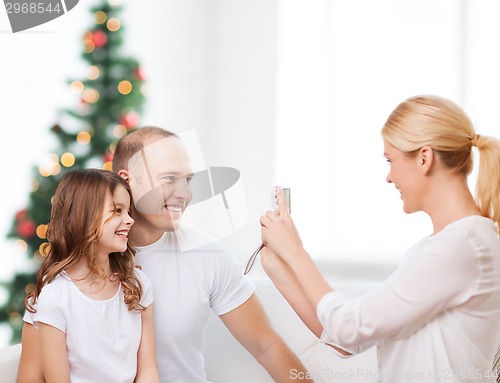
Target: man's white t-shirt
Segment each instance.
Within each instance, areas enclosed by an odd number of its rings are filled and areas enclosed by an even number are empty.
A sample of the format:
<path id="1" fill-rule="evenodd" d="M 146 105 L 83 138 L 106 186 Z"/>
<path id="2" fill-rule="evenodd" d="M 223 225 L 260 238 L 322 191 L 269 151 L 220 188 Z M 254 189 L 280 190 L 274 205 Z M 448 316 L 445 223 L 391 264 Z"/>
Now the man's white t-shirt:
<path id="1" fill-rule="evenodd" d="M 25 321 L 37 327 L 39 322 L 53 326 L 66 334 L 66 343 L 72 383 L 104 382 L 109 383 L 132 383 L 136 375 L 137 365 L 137 357 L 142 331 L 141 313 L 135 310 L 129 311 L 128 306 L 124 301 L 124 295 L 121 283 L 115 296 L 107 300 L 94 300 L 82 293 L 64 271 L 54 278 L 52 282 L 44 286 L 36 304 L 36 314 L 25 313 Z M 143 287 L 143 293 L 140 302 L 146 308 L 153 302 L 153 298 L 150 279 L 141 271 L 135 270 Z"/>
<path id="2" fill-rule="evenodd" d="M 409 249 L 400 265 L 387 281 L 371 292 L 357 299 L 349 300 L 335 291 L 324 296 L 319 303 L 317 309 L 318 316 L 324 328 L 323 340 L 355 353 L 374 345 L 378 344 L 379 373 L 381 382 L 494 382 L 491 370 L 494 356 L 500 340 L 500 241 L 494 222 L 481 216 L 468 216 L 449 225 L 435 235 L 425 238 Z"/>
<path id="3" fill-rule="evenodd" d="M 154 310 L 157 362 L 161 383 L 192 383 L 207 382 L 203 353 L 204 349 L 204 330 L 211 309 L 218 315 L 222 315 L 238 307 L 249 299 L 254 292 L 254 286 L 244 277 L 240 264 L 223 246 L 219 241 L 211 239 L 207 241 L 205 235 L 185 227 L 177 231 L 165 233 L 157 242 L 137 249 L 136 262 L 151 279 L 155 298 L 155 306 Z M 206 243 L 194 249 L 186 245 L 186 241 L 194 243 Z M 179 241 L 183 242 L 183 246 L 179 247 Z M 181 252 L 180 248 L 187 249 Z"/>

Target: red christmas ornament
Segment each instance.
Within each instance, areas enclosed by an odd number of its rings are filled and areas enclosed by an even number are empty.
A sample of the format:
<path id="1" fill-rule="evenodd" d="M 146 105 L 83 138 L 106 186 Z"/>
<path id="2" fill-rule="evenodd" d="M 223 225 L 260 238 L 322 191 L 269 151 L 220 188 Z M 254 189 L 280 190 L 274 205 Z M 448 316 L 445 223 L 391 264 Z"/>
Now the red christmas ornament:
<path id="1" fill-rule="evenodd" d="M 25 219 L 20 222 L 19 223 L 16 228 L 16 231 L 19 236 L 19 237 L 27 239 L 27 238 L 31 238 L 35 233 L 36 229 L 36 224 L 30 219 Z"/>
<path id="2" fill-rule="evenodd" d="M 112 162 L 113 158 L 113 153 L 109 151 L 108 151 L 104 154 L 103 159 L 103 161 L 104 163 L 108 162 Z"/>
<path id="3" fill-rule="evenodd" d="M 119 123 L 123 125 L 128 129 L 131 129 L 137 127 L 140 121 L 140 118 L 138 114 L 134 111 L 127 113 L 118 119 Z"/>
<path id="4" fill-rule="evenodd" d="M 106 45 L 107 41 L 107 34 L 100 30 L 98 30 L 94 32 L 92 36 L 92 40 L 95 45 L 97 48 L 101 48 Z"/>
<path id="5" fill-rule="evenodd" d="M 15 214 L 15 220 L 18 222 L 24 220 L 28 218 L 28 214 L 27 210 L 24 209 L 19 211 Z"/>
<path id="6" fill-rule="evenodd" d="M 134 74 L 137 80 L 140 81 L 144 81 L 145 77 L 144 76 L 144 71 L 139 67 L 138 67 L 134 70 Z"/>

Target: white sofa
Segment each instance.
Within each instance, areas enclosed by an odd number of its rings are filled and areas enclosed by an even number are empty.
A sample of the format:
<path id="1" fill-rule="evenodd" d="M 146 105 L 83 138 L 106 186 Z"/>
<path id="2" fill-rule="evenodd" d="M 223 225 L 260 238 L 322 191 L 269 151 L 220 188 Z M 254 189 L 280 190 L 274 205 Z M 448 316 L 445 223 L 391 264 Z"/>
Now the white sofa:
<path id="1" fill-rule="evenodd" d="M 303 324 L 272 284 L 267 280 L 254 280 L 257 291 L 274 327 L 304 363 L 314 377 L 316 382 L 351 382 L 377 382 L 376 354 L 374 349 L 350 358 L 340 358 L 327 346 L 318 341 L 315 337 Z M 209 320 L 206 331 L 206 371 L 210 380 L 217 383 L 264 383 L 273 381 L 265 371 L 230 334 L 217 316 L 213 315 Z M 0 350 L 0 383 L 14 383 L 16 375 L 21 345 L 16 345 Z M 366 290 L 364 286 L 356 285 L 336 286 L 340 291 L 350 296 L 355 296 Z M 290 374 L 291 380 L 298 378 L 298 374 L 291 370 Z"/>
<path id="2" fill-rule="evenodd" d="M 6 348 L 0 349 L 0 383 L 15 383 L 16 379 L 19 357 L 21 350 L 21 344 L 17 344 Z"/>

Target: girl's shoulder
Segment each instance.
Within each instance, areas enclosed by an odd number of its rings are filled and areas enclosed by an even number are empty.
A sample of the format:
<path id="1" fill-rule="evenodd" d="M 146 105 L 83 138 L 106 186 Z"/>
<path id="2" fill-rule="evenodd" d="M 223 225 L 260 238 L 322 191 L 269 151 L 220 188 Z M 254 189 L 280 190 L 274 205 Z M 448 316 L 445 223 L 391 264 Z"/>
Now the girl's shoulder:
<path id="1" fill-rule="evenodd" d="M 136 267 L 133 272 L 143 287 L 148 287 L 151 285 L 151 281 L 149 277 L 140 269 Z"/>
<path id="2" fill-rule="evenodd" d="M 43 286 L 42 291 L 52 291 L 57 290 L 68 287 L 68 282 L 72 282 L 68 276 L 65 272 L 66 271 L 62 271 L 62 272 L 56 275 L 51 281 L 47 283 Z"/>
<path id="3" fill-rule="evenodd" d="M 140 269 L 136 267 L 135 267 L 133 271 L 136 277 L 141 280 L 144 279 L 149 279 L 145 273 Z"/>
<path id="4" fill-rule="evenodd" d="M 69 277 L 63 272 L 55 276 L 51 281 L 44 285 L 41 291 L 37 301 L 37 305 L 43 305 L 47 304 L 54 305 L 64 305 L 70 297 L 72 295 Z"/>
<path id="5" fill-rule="evenodd" d="M 145 307 L 147 307 L 153 302 L 153 298 L 152 283 L 150 278 L 141 270 L 135 267 L 134 272 L 142 288 L 142 294 L 140 298 L 140 304 Z"/>

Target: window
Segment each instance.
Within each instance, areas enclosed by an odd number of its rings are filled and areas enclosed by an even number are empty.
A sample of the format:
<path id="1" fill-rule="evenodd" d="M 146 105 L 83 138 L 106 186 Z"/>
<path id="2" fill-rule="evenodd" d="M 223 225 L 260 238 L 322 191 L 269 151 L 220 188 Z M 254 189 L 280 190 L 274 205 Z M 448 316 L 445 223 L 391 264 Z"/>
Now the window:
<path id="1" fill-rule="evenodd" d="M 395 263 L 410 245 L 432 232 L 432 224 L 425 214 L 404 215 L 398 191 L 384 180 L 389 169 L 383 157 L 383 146 L 380 131 L 386 119 L 400 101 L 417 94 L 438 94 L 458 102 L 471 115 L 478 133 L 497 135 L 500 130 L 497 112 L 500 101 L 500 55 L 499 51 L 500 27 L 496 21 L 500 12 L 500 5 L 492 0 L 483 2 L 447 0 L 440 1 L 360 0 L 347 1 L 321 0 L 281 0 L 280 5 L 278 65 L 276 174 L 278 183 L 292 188 L 292 212 L 306 247 L 316 259 L 345 260 Z"/>

